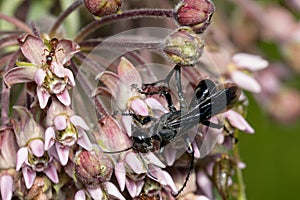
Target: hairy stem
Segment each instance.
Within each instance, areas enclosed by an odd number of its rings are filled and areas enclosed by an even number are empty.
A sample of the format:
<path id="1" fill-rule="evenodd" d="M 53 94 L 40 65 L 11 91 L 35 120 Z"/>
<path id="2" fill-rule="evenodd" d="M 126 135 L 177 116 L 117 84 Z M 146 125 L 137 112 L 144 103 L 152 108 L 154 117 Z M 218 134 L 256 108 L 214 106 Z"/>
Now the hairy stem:
<path id="1" fill-rule="evenodd" d="M 29 26 L 28 26 L 24 23 L 16 18 L 12 17 L 10 17 L 1 13 L 0 14 L 0 19 L 2 19 L 12 24 L 21 29 L 25 32 L 30 34 L 32 32 Z"/>
<path id="2" fill-rule="evenodd" d="M 239 187 L 238 196 L 237 200 L 247 200 L 246 194 L 246 190 L 244 182 L 242 173 L 242 169 L 240 167 L 236 166 L 237 182 Z M 241 162 L 240 161 L 240 158 L 238 144 L 235 144 L 233 148 L 233 155 L 236 162 L 237 163 Z M 235 134 L 235 138 L 238 138 L 238 130 L 236 130 L 234 136 Z"/>
<path id="3" fill-rule="evenodd" d="M 130 18 L 131 19 L 135 18 L 148 17 L 159 17 L 164 18 L 162 17 L 172 18 L 174 17 L 174 13 L 172 9 L 135 9 L 137 10 L 132 10 L 124 11 L 123 13 L 119 14 L 111 15 L 103 17 L 100 20 L 92 22 L 82 29 L 75 38 L 75 41 L 78 42 L 82 41 L 85 37 L 105 24 L 122 19 L 126 19 Z"/>
<path id="4" fill-rule="evenodd" d="M 4 81 L 2 81 L 2 87 L 1 102 L 2 106 L 1 113 L 1 124 L 2 126 L 6 126 L 8 124 L 9 120 L 9 104 L 10 92 L 10 88 L 5 85 Z M 7 71 L 13 67 L 19 55 L 20 51 L 18 50 L 11 54 L 11 57 L 7 64 L 5 68 L 5 71 Z"/>
<path id="5" fill-rule="evenodd" d="M 59 27 L 63 22 L 69 15 L 70 14 L 76 9 L 83 4 L 83 0 L 78 0 L 76 1 L 72 4 L 64 11 L 59 15 L 56 21 L 52 26 L 50 29 L 49 34 L 50 38 L 51 38 L 55 35 L 57 30 Z"/>

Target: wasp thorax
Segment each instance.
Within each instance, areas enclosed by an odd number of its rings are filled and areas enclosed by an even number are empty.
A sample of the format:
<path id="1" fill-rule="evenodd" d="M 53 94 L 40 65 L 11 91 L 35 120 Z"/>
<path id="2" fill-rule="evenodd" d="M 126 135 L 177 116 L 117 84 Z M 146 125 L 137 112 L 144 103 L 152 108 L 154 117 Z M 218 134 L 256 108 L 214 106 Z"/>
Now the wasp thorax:
<path id="1" fill-rule="evenodd" d="M 166 40 L 165 38 L 164 46 L 163 50 L 165 53 L 174 63 L 184 65 L 192 65 L 196 63 L 202 55 L 204 46 L 205 43 L 203 38 L 199 35 L 195 34 L 189 27 L 181 27 L 174 32 L 167 36 Z"/>
<path id="2" fill-rule="evenodd" d="M 192 28 L 194 32 L 199 33 L 203 33 L 206 29 L 210 23 L 213 14 L 215 10 L 215 7 L 212 1 L 208 0 L 182 0 L 177 6 L 175 10 L 175 16 L 176 20 L 180 25 L 184 26 L 188 26 Z"/>

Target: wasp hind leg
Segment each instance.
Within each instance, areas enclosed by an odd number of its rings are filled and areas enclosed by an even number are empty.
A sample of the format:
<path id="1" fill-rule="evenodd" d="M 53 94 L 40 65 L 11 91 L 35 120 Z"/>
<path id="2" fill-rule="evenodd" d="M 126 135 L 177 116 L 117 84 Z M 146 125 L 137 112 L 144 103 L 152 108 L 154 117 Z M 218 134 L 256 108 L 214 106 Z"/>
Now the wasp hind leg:
<path id="1" fill-rule="evenodd" d="M 176 198 L 177 197 L 179 196 L 186 186 L 189 179 L 191 173 L 193 169 L 194 161 L 194 150 L 192 144 L 188 138 L 186 139 L 187 151 L 188 153 L 191 157 L 189 167 L 189 169 L 184 182 L 182 186 L 178 192 L 174 196 L 172 193 L 172 196 Z"/>

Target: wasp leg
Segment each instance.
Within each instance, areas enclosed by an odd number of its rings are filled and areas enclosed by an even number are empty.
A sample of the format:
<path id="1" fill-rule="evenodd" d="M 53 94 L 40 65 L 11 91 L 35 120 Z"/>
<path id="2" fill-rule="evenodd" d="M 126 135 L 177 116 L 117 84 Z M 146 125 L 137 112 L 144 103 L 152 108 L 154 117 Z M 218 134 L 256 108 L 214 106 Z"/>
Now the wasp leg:
<path id="1" fill-rule="evenodd" d="M 182 186 L 176 195 L 174 195 L 172 196 L 176 198 L 179 194 L 180 196 L 180 194 L 186 186 L 189 179 L 191 173 L 193 169 L 194 159 L 194 150 L 192 144 L 188 138 L 186 140 L 187 147 L 187 151 L 191 156 L 190 164 L 189 166 L 189 170 L 187 174 L 184 182 Z"/>

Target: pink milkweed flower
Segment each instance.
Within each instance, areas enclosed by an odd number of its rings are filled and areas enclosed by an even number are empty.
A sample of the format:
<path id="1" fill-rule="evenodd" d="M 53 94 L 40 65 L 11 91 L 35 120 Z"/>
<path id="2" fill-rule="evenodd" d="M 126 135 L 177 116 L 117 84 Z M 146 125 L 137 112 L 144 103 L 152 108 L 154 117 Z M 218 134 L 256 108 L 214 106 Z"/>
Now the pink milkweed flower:
<path id="1" fill-rule="evenodd" d="M 55 167 L 53 163 L 52 164 L 53 159 L 48 153 L 44 151 L 44 142 L 40 139 L 31 139 L 27 146 L 23 147 L 20 148 L 17 153 L 17 157 L 16 170 L 19 171 L 22 167 L 22 172 L 25 182 L 26 187 L 27 189 L 31 188 L 33 184 L 36 177 L 36 172 L 43 172 L 47 175 L 49 179 L 55 183 L 58 183 L 58 175 Z"/>
<path id="2" fill-rule="evenodd" d="M 244 118 L 241 114 L 232 110 L 228 110 L 228 111 L 224 113 L 225 117 L 232 126 L 240 130 L 250 134 L 254 133 L 254 130 Z"/>
<path id="3" fill-rule="evenodd" d="M 51 94 L 54 94 L 63 104 L 68 106 L 71 102 L 68 90 L 71 87 L 75 86 L 75 82 L 73 74 L 71 70 L 62 66 L 68 62 L 74 54 L 79 51 L 79 47 L 77 44 L 70 40 L 63 39 L 59 40 L 55 48 L 45 44 L 42 39 L 31 35 L 27 35 L 23 38 L 19 40 L 22 42 L 21 51 L 29 63 L 25 62 L 16 62 L 17 66 L 8 71 L 4 76 L 4 80 L 7 85 L 10 86 L 17 83 L 35 82 L 37 86 L 36 91 L 37 96 L 41 109 L 45 108 Z M 54 55 L 50 56 L 50 52 L 54 52 Z"/>
<path id="4" fill-rule="evenodd" d="M 77 144 L 83 148 L 87 150 L 92 150 L 92 144 L 89 139 L 85 131 L 89 130 L 88 126 L 83 119 L 79 116 L 74 114 L 70 108 L 63 105 L 55 99 L 53 99 L 52 103 L 48 110 L 46 119 L 48 127 L 45 132 L 45 150 L 49 150 L 51 147 L 55 146 L 58 158 L 62 165 L 66 165 L 68 161 L 69 153 L 70 148 L 74 145 Z"/>
<path id="5" fill-rule="evenodd" d="M 14 182 L 13 178 L 10 174 L 6 173 L 7 174 L 0 174 L 0 187 L 1 199 L 4 200 L 10 200 L 12 199 L 13 187 Z"/>
<path id="6" fill-rule="evenodd" d="M 117 67 L 117 74 L 112 72 L 106 71 L 98 75 L 96 78 L 103 82 L 110 91 L 119 111 L 123 112 L 129 111 L 129 112 L 141 117 L 149 116 L 153 115 L 153 111 L 156 110 L 163 112 L 167 112 L 167 109 L 156 99 L 152 97 L 147 97 L 139 92 L 139 90 L 142 86 L 142 80 L 141 76 L 135 67 L 126 58 L 122 57 Z M 131 136 L 131 124 L 133 120 L 131 116 L 126 116 L 122 115 L 122 121 L 126 129 L 128 135 Z M 98 88 L 94 93 L 97 93 Z"/>
<path id="7" fill-rule="evenodd" d="M 265 68 L 269 65 L 268 61 L 265 60 L 258 56 L 245 53 L 238 53 L 233 56 L 231 62 L 228 67 L 228 75 L 233 82 L 234 82 L 240 87 L 251 92 L 259 93 L 261 91 L 261 87 L 259 83 L 255 80 L 251 74 L 257 71 L 261 70 Z"/>

